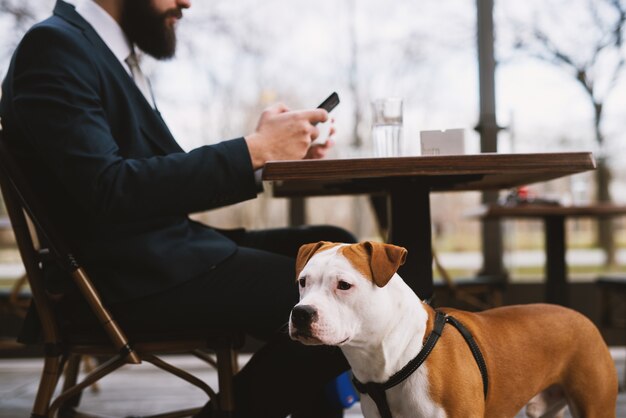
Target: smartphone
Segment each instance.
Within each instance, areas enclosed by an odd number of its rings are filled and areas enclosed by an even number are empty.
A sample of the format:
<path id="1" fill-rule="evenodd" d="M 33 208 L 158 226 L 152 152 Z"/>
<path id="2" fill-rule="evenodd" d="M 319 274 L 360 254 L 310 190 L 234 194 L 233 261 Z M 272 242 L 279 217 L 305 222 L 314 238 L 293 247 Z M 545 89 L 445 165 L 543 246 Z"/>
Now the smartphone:
<path id="1" fill-rule="evenodd" d="M 338 94 L 334 91 L 330 96 L 321 103 L 318 107 L 319 108 L 325 109 L 327 112 L 331 112 L 340 102 Z"/>
<path id="2" fill-rule="evenodd" d="M 330 113 L 340 102 L 338 94 L 334 91 L 330 96 L 323 101 L 318 107 L 318 108 L 325 109 L 326 111 Z M 321 141 L 321 142 L 316 140 L 315 143 L 321 143 L 326 141 Z M 317 126 L 317 123 L 313 124 Z"/>

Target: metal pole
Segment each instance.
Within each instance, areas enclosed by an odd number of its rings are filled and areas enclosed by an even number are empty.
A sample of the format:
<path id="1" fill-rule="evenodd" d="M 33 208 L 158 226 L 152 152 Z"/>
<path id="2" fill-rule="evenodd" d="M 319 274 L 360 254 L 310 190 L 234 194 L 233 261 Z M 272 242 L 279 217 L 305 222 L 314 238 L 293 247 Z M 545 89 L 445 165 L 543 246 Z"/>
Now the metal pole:
<path id="1" fill-rule="evenodd" d="M 493 26 L 493 0 L 477 0 L 477 28 L 480 104 L 480 111 L 479 122 L 476 130 L 480 133 L 481 141 L 481 152 L 497 152 L 497 136 L 500 129 L 496 121 L 495 86 L 495 67 Z M 482 221 L 482 242 L 483 264 L 480 274 L 489 275 L 504 275 L 502 234 L 500 221 Z M 495 191 L 482 192 L 482 204 L 496 203 L 499 194 Z"/>

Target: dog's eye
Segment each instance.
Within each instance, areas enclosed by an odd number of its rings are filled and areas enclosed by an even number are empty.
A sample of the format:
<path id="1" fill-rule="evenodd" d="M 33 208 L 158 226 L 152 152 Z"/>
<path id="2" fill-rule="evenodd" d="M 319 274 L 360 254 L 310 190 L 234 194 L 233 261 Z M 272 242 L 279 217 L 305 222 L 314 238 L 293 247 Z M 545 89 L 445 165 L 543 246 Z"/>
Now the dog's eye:
<path id="1" fill-rule="evenodd" d="M 306 285 L 306 278 L 301 278 L 298 280 L 300 287 L 304 288 Z"/>
<path id="2" fill-rule="evenodd" d="M 351 284 L 344 281 L 339 281 L 337 287 L 340 290 L 349 290 L 352 286 Z"/>

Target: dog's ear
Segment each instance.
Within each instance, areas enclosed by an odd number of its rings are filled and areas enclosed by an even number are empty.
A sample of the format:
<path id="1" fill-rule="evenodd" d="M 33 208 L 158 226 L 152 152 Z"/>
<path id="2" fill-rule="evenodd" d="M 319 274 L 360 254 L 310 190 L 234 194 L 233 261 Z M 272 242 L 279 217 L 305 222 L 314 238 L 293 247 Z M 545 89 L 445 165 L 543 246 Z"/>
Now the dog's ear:
<path id="1" fill-rule="evenodd" d="M 361 243 L 348 246 L 343 248 L 343 251 L 354 266 L 364 274 L 371 277 L 372 281 L 379 287 L 384 287 L 394 275 L 398 269 L 406 260 L 407 251 L 405 248 L 378 242 L 365 241 Z M 346 253 L 353 253 L 349 255 Z"/>
<path id="2" fill-rule="evenodd" d="M 397 271 L 400 266 L 403 265 L 406 259 L 407 251 L 405 248 L 389 244 L 368 241 L 363 244 L 368 247 L 371 255 L 370 261 L 370 265 L 374 282 L 379 287 L 385 286 Z"/>
<path id="3" fill-rule="evenodd" d="M 300 273 L 306 264 L 309 260 L 321 247 L 332 243 L 321 240 L 320 242 L 314 243 L 305 244 L 300 247 L 296 260 L 296 281 L 299 277 Z"/>

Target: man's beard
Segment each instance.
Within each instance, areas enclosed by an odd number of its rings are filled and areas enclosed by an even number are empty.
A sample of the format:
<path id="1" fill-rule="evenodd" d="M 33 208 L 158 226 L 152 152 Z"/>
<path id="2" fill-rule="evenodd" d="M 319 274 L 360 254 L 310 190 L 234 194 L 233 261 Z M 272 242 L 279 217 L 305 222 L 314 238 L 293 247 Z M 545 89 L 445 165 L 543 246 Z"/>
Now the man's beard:
<path id="1" fill-rule="evenodd" d="M 158 13 L 151 4 L 151 0 L 126 0 L 124 6 L 121 23 L 122 28 L 131 42 L 135 43 L 141 50 L 157 59 L 168 59 L 174 56 L 176 49 L 176 34 L 173 26 L 167 25 L 167 19 L 172 16 L 180 18 L 183 15 L 179 9 L 171 9 L 163 13 Z"/>

